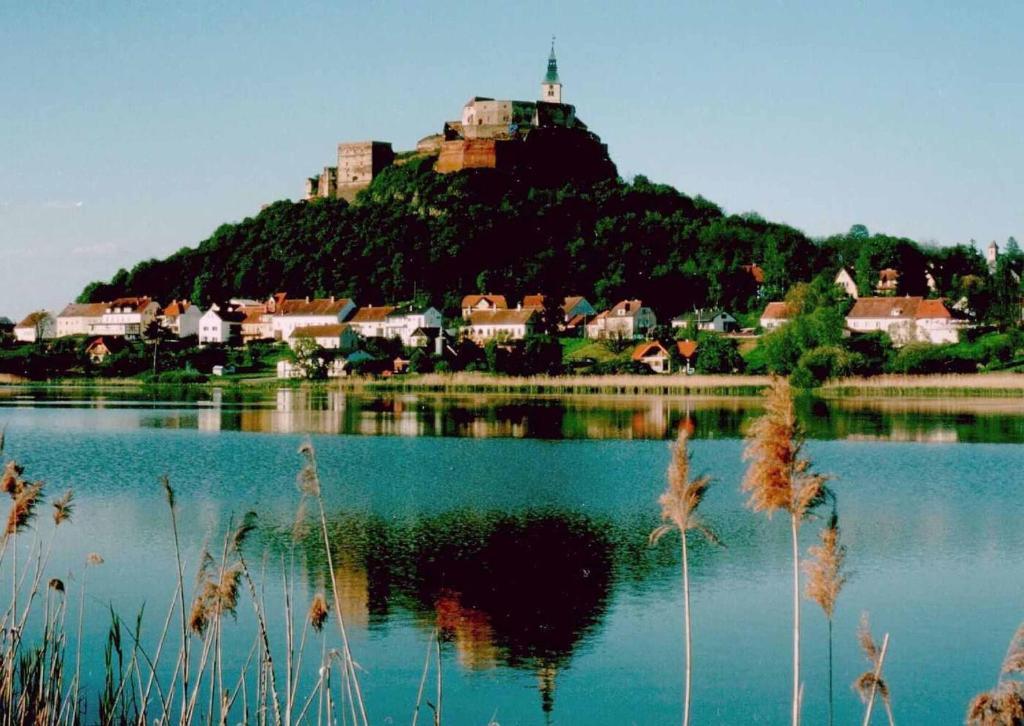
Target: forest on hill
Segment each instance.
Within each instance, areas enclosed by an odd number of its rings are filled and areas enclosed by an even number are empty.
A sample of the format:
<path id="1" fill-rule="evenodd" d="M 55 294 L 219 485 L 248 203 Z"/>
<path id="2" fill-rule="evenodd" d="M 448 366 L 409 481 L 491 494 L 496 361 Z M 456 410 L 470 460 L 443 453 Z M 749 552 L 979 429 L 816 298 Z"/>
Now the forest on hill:
<path id="1" fill-rule="evenodd" d="M 996 278 L 1022 263 L 1019 249 L 1008 249 L 1006 270 L 991 276 L 982 255 L 970 244 L 941 247 L 922 246 L 912 240 L 873 234 L 859 224 L 846 233 L 815 241 L 791 226 L 766 221 L 756 214 L 729 215 L 712 202 L 638 176 L 630 181 L 567 182 L 557 187 L 538 187 L 526 178 L 492 170 L 476 170 L 436 175 L 428 158 L 387 169 L 351 205 L 342 200 L 282 201 L 267 206 L 256 216 L 222 226 L 195 248 L 185 247 L 164 260 L 151 259 L 86 287 L 78 301 L 101 301 L 127 295 L 148 295 L 162 302 L 185 297 L 200 305 L 233 297 L 261 298 L 281 289 L 293 296 L 348 296 L 362 305 L 414 301 L 454 311 L 463 295 L 478 292 L 504 293 L 515 300 L 528 293 L 583 294 L 601 308 L 623 298 L 641 298 L 662 317 L 709 305 L 742 312 L 759 308 L 766 299 L 780 299 L 793 283 L 849 267 L 865 293 L 870 291 L 881 269 L 892 267 L 901 271 L 899 294 L 928 294 L 927 272 L 935 279 L 937 294 L 958 300 L 966 296 L 982 317 L 998 304 L 1000 296 L 1015 294 Z M 760 291 L 746 265 L 761 266 L 765 276 Z"/>

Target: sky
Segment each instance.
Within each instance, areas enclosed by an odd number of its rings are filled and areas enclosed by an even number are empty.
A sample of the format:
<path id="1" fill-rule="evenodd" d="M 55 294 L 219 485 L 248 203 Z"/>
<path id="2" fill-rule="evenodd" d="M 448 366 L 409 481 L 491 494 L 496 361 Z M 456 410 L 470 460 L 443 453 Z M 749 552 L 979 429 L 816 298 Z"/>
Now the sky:
<path id="1" fill-rule="evenodd" d="M 554 34 L 564 98 L 606 143 L 623 177 L 639 174 L 713 200 L 730 212 L 755 212 L 821 237 L 853 225 L 939 244 L 1024 237 L 1024 4 L 1018 0 L 971 3 L 926 0 L 825 2 L 809 0 L 608 3 L 519 0 L 514 3 L 343 1 L 238 2 L 118 0 L 0 0 L 0 316 L 18 318 L 39 307 L 58 311 L 90 281 L 205 240 L 219 224 L 255 215 L 267 201 L 302 198 L 304 179 L 334 162 L 338 141 L 378 139 L 405 150 L 458 115 L 470 96 L 536 99 Z"/>

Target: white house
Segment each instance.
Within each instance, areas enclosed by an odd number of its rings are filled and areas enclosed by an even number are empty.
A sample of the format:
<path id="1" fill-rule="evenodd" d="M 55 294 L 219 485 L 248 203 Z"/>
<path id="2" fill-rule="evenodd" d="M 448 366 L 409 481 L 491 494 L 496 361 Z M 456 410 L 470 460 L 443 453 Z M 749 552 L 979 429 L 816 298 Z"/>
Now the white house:
<path id="1" fill-rule="evenodd" d="M 199 322 L 199 345 L 218 344 L 227 344 L 241 339 L 241 323 L 245 316 L 242 311 L 223 309 L 216 305 L 212 305 L 210 309 L 202 316 Z"/>
<path id="2" fill-rule="evenodd" d="M 723 333 L 737 330 L 739 326 L 734 316 L 721 309 L 697 309 L 690 313 L 684 313 L 672 319 L 671 327 L 675 329 L 688 328 L 691 318 L 694 322 L 697 330 Z"/>
<path id="3" fill-rule="evenodd" d="M 400 338 L 404 346 L 412 346 L 415 332 L 421 329 L 441 329 L 443 322 L 443 315 L 434 307 L 428 306 L 423 308 L 405 308 L 393 310 L 386 315 L 385 325 L 386 337 L 395 337 Z"/>
<path id="4" fill-rule="evenodd" d="M 31 313 L 14 328 L 14 336 L 17 341 L 30 343 L 55 337 L 56 331 L 56 325 L 53 316 L 48 312 L 44 310 Z"/>
<path id="5" fill-rule="evenodd" d="M 150 323 L 155 320 L 160 309 L 159 304 L 147 297 L 126 297 L 117 299 L 107 304 L 99 322 L 90 327 L 90 334 L 100 336 L 117 336 L 129 338 L 138 338 L 142 336 Z"/>
<path id="6" fill-rule="evenodd" d="M 887 333 L 897 347 L 911 342 L 954 343 L 959 340 L 959 331 L 964 325 L 955 319 L 942 301 L 907 296 L 903 297 L 861 297 L 846 316 L 846 324 L 851 331 L 863 333 L 881 331 Z"/>
<path id="7" fill-rule="evenodd" d="M 376 306 L 371 305 L 358 308 L 348 321 L 358 334 L 366 338 L 388 338 L 388 315 L 397 309 L 392 306 Z"/>
<path id="8" fill-rule="evenodd" d="M 651 308 L 644 306 L 639 299 L 621 301 L 610 309 L 599 314 L 586 326 L 587 337 L 597 339 L 605 338 L 618 339 L 633 339 L 641 337 L 649 333 L 657 324 L 655 315 Z"/>
<path id="9" fill-rule="evenodd" d="M 477 310 L 471 314 L 467 325 L 462 328 L 463 334 L 478 344 L 482 344 L 494 338 L 498 338 L 502 340 L 520 340 L 533 333 L 534 325 L 535 311 L 523 309 L 507 310 L 495 309 L 493 310 Z"/>
<path id="10" fill-rule="evenodd" d="M 789 322 L 792 318 L 792 311 L 788 303 L 776 301 L 767 304 L 759 320 L 760 327 L 766 331 L 771 331 Z"/>
<path id="11" fill-rule="evenodd" d="M 507 310 L 508 306 L 506 299 L 503 295 L 491 295 L 468 295 L 464 297 L 461 304 L 462 316 L 464 320 L 469 320 L 471 315 L 475 312 L 480 311 Z"/>
<path id="12" fill-rule="evenodd" d="M 295 329 L 288 341 L 289 346 L 294 349 L 302 339 L 311 339 L 320 347 L 327 350 L 353 350 L 359 345 L 359 335 L 354 327 L 348 323 L 333 324 L 303 327 Z"/>
<path id="13" fill-rule="evenodd" d="M 200 321 L 203 315 L 199 308 L 186 300 L 175 300 L 161 311 L 158 318 L 162 326 L 180 339 L 192 336 L 198 336 Z"/>
<path id="14" fill-rule="evenodd" d="M 60 337 L 89 335 L 93 326 L 99 324 L 107 307 L 107 303 L 95 303 L 79 304 L 73 303 L 66 306 L 56 318 L 56 336 Z"/>
<path id="15" fill-rule="evenodd" d="M 355 308 L 353 301 L 346 298 L 332 298 L 312 299 L 308 298 L 296 300 L 284 299 L 274 305 L 272 313 L 272 333 L 274 338 L 287 341 L 296 328 L 340 323 L 345 321 Z"/>
<path id="16" fill-rule="evenodd" d="M 834 284 L 838 285 L 843 289 L 846 294 L 856 300 L 859 297 L 857 285 L 850 272 L 845 268 L 841 268 L 834 279 Z"/>
<path id="17" fill-rule="evenodd" d="M 654 373 L 669 373 L 671 370 L 671 358 L 667 349 L 660 342 L 654 341 L 639 344 L 634 350 L 631 357 L 634 362 L 638 362 L 648 366 Z"/>

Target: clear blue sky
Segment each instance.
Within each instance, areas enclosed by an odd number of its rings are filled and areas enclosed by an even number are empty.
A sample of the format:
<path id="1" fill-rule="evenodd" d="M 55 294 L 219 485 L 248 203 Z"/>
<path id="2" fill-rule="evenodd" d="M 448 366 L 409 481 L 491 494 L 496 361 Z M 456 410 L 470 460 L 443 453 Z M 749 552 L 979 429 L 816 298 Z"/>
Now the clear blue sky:
<path id="1" fill-rule="evenodd" d="M 555 33 L 565 98 L 606 142 L 623 175 L 642 174 L 714 200 L 731 212 L 755 211 L 818 236 L 864 222 L 870 229 L 943 243 L 1024 237 L 1024 2 L 820 2 L 511 2 L 192 2 L 50 0 L 0 4 L 0 314 L 17 317 L 40 305 L 58 309 L 89 281 L 202 240 L 221 223 L 254 214 L 265 201 L 301 197 L 303 179 L 333 161 L 337 141 L 376 138 L 407 148 L 457 114 L 472 94 L 533 99 L 543 75 L 551 35 Z"/>

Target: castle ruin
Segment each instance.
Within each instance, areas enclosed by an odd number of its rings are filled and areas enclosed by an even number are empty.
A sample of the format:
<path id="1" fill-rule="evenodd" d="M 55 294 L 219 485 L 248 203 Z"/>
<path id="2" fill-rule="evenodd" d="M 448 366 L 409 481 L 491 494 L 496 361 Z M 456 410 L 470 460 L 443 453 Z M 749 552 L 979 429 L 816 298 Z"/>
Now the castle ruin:
<path id="1" fill-rule="evenodd" d="M 451 173 L 468 169 L 495 169 L 528 173 L 540 183 L 569 177 L 598 179 L 616 175 L 616 171 L 601 140 L 577 117 L 575 107 L 562 102 L 563 87 L 559 77 L 553 41 L 546 72 L 541 84 L 539 101 L 526 101 L 473 97 L 464 105 L 460 119 L 445 122 L 441 133 L 422 138 L 414 151 L 395 154 L 390 143 L 375 141 L 338 144 L 337 166 L 324 168 L 322 173 L 306 180 L 305 199 L 340 197 L 350 201 L 388 166 L 418 157 L 435 157 L 434 168 L 437 173 Z"/>

